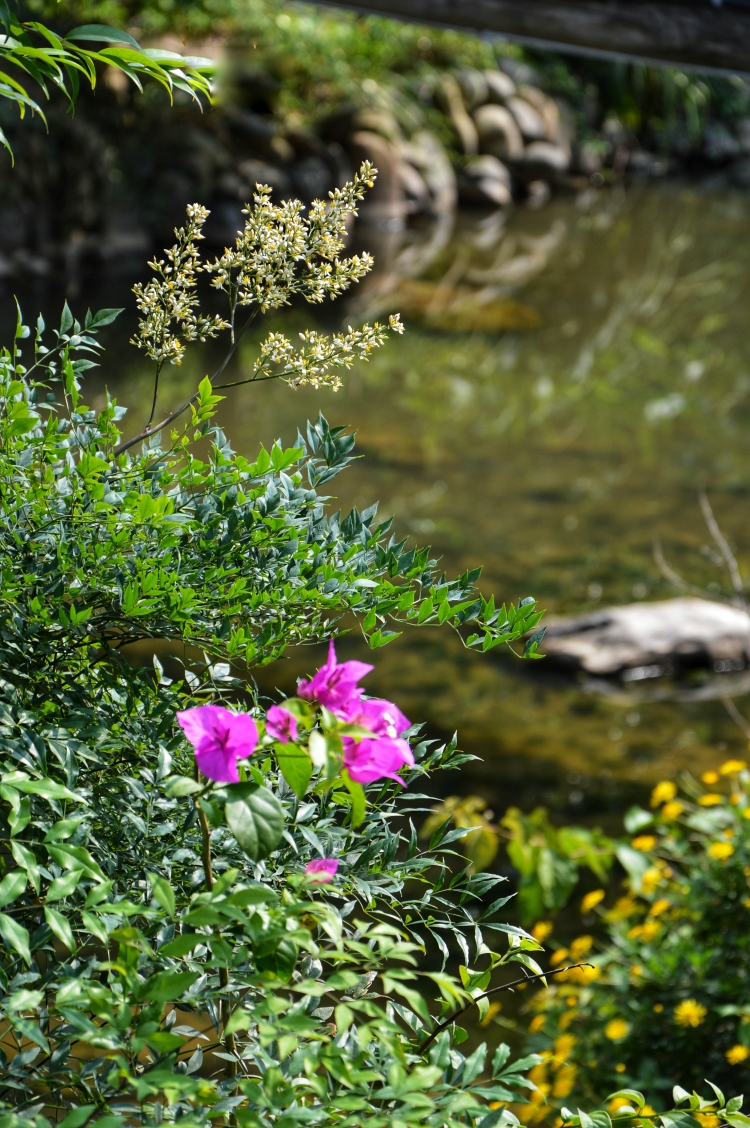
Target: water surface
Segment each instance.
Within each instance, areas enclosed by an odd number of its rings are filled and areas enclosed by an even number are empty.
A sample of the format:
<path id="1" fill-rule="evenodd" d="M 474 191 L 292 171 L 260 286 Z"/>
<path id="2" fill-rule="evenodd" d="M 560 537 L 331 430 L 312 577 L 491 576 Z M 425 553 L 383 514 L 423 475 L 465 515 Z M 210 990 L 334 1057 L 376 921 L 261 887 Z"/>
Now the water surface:
<path id="1" fill-rule="evenodd" d="M 484 564 L 482 587 L 502 601 L 533 594 L 552 612 L 563 613 L 676 594 L 654 564 L 653 543 L 659 537 L 672 566 L 708 590 L 729 590 L 710 546 L 696 496 L 703 487 L 750 578 L 750 539 L 746 520 L 750 475 L 750 337 L 746 328 L 750 279 L 750 198 L 711 187 L 671 183 L 563 197 L 539 212 L 518 211 L 507 221 L 478 214 L 461 217 L 455 229 L 371 239 L 381 271 L 342 316 L 404 305 L 409 332 L 351 371 L 338 394 L 268 384 L 230 392 L 220 414 L 235 448 L 247 453 L 277 437 L 291 445 L 298 426 L 321 409 L 331 421 L 356 427 L 362 459 L 331 484 L 341 507 L 381 503 L 381 514 L 395 514 L 395 531 L 432 546 L 450 572 Z M 747 743 L 721 703 L 694 685 L 674 690 L 664 683 L 584 684 L 508 656 L 468 654 L 446 629 L 413 630 L 377 654 L 372 686 L 441 737 L 458 730 L 462 746 L 482 758 L 446 787 L 485 794 L 495 808 L 544 802 L 566 816 L 614 812 L 667 772 L 702 769 L 743 752 Z M 134 319 L 131 312 L 113 337 L 106 383 L 130 409 L 131 431 L 145 422 L 150 394 L 150 368 L 126 342 Z M 212 359 L 198 354 L 167 374 L 159 403 L 167 410 L 192 390 Z M 294 676 L 313 667 L 318 656 L 306 650 L 264 674 L 263 683 L 291 687 Z M 100 279 L 94 304 L 124 304 L 116 282 Z M 293 310 L 275 326 L 296 330 L 310 321 L 307 310 Z M 256 343 L 248 340 L 240 351 L 234 375 L 249 369 Z M 750 717 L 736 673 L 722 682 Z M 340 647 L 349 656 L 365 649 L 354 638 Z"/>

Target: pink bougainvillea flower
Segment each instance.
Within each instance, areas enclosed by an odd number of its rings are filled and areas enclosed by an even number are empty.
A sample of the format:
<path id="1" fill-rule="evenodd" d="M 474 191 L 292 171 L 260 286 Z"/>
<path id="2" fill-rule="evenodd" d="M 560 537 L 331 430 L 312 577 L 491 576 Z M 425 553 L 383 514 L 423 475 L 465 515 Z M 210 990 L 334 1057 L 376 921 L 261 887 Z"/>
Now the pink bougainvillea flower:
<path id="1" fill-rule="evenodd" d="M 187 738 L 194 748 L 197 765 L 204 775 L 215 782 L 228 783 L 239 782 L 237 762 L 251 756 L 257 744 L 258 736 L 256 725 L 252 717 L 245 713 L 235 714 L 220 706 L 204 705 L 177 713 L 177 719 Z"/>
<path id="2" fill-rule="evenodd" d="M 357 701 L 347 710 L 345 719 L 366 729 L 375 734 L 373 738 L 367 737 L 357 741 L 350 737 L 343 737 L 344 749 L 344 764 L 351 778 L 358 783 L 370 783 L 382 778 L 387 777 L 403 782 L 396 773 L 405 765 L 413 766 L 414 760 L 408 741 L 399 738 L 401 733 L 410 727 L 410 722 L 393 703 L 383 699 L 374 699 Z"/>
<path id="3" fill-rule="evenodd" d="M 404 785 L 397 773 L 404 765 L 414 766 L 414 758 L 408 742 L 402 739 L 380 738 L 364 738 L 358 741 L 344 736 L 344 765 L 351 779 L 362 784 L 374 782 L 385 777 L 391 778 Z"/>
<path id="4" fill-rule="evenodd" d="M 297 719 L 289 711 L 280 706 L 274 705 L 268 709 L 266 716 L 266 732 L 274 739 L 285 744 L 292 740 L 296 740 L 298 735 Z"/>
<path id="5" fill-rule="evenodd" d="M 409 728 L 411 723 L 395 704 L 384 699 L 372 698 L 365 700 L 357 700 L 352 703 L 342 718 L 366 729 L 378 736 L 394 739 L 400 736 L 405 730 Z"/>
<path id="6" fill-rule="evenodd" d="M 326 664 L 320 668 L 310 680 L 302 679 L 299 684 L 297 693 L 300 698 L 316 701 L 337 714 L 341 710 L 346 710 L 362 696 L 363 689 L 356 683 L 374 668 L 370 665 L 355 661 L 349 661 L 338 663 L 332 639 Z"/>
<path id="7" fill-rule="evenodd" d="M 339 864 L 338 860 L 330 858 L 320 858 L 310 861 L 305 868 L 305 873 L 313 883 L 321 884 L 330 882 L 338 870 Z"/>

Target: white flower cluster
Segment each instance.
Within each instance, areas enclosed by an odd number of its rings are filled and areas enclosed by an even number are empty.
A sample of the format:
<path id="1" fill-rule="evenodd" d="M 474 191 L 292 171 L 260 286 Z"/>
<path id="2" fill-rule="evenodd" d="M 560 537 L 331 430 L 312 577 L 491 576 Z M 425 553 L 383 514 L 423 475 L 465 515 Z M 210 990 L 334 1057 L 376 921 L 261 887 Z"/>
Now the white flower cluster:
<path id="1" fill-rule="evenodd" d="M 299 334 L 303 344 L 296 349 L 292 342 L 281 333 L 271 333 L 262 344 L 254 369 L 253 380 L 278 377 L 295 387 L 309 385 L 315 388 L 328 387 L 336 391 L 342 386 L 339 373 L 329 374 L 329 368 L 350 368 L 355 360 L 367 360 L 372 350 L 379 347 L 385 342 L 388 330 L 401 334 L 405 330 L 398 314 L 390 316 L 388 327 L 375 322 L 358 330 L 349 327 L 346 333 L 322 335 L 311 329 Z M 274 371 L 280 365 L 282 370 Z"/>
<path id="2" fill-rule="evenodd" d="M 307 301 L 316 303 L 338 296 L 372 269 L 373 261 L 369 253 L 339 260 L 345 241 L 347 216 L 357 214 L 357 204 L 374 182 L 376 171 L 370 162 L 364 162 L 354 180 L 330 193 L 328 202 L 317 200 L 311 204 L 308 219 L 303 217 L 304 206 L 297 200 L 283 201 L 275 206 L 271 200 L 271 187 L 257 184 L 253 208 L 248 204 L 243 213 L 248 216 L 243 230 L 238 233 L 234 248 L 227 248 L 223 255 L 204 268 L 215 275 L 212 286 L 228 293 L 232 320 L 236 307 L 257 304 L 263 312 L 287 304 L 293 294 L 302 295 Z"/>
<path id="3" fill-rule="evenodd" d="M 314 304 L 338 296 L 372 269 L 373 261 L 369 254 L 339 258 L 345 245 L 348 215 L 357 214 L 357 206 L 377 174 L 370 162 L 364 162 L 352 181 L 330 193 L 328 201 L 314 200 L 305 219 L 303 204 L 294 200 L 272 204 L 270 187 L 258 184 L 253 206 L 245 208 L 246 222 L 234 245 L 212 263 L 202 263 L 197 247 L 209 211 L 196 203 L 187 208 L 187 226 L 175 230 L 176 242 L 164 259 L 149 264 L 158 276 L 147 285 L 133 287 L 143 316 L 134 342 L 157 362 L 157 375 L 165 360 L 180 364 L 187 341 L 203 340 L 228 327 L 235 347 L 235 319 L 238 306 L 254 306 L 259 313 L 288 304 L 295 294 Z M 350 367 L 355 360 L 367 360 L 371 351 L 384 343 L 388 330 L 401 333 L 404 327 L 396 314 L 386 326 L 376 323 L 329 336 L 311 330 L 301 334 L 302 345 L 297 348 L 281 333 L 271 333 L 262 344 L 250 377 L 235 384 L 280 377 L 294 386 L 341 387 L 340 376 L 328 373 L 331 368 Z M 196 277 L 201 270 L 213 275 L 211 285 L 228 295 L 229 318 L 200 316 Z"/>
<path id="4" fill-rule="evenodd" d="M 131 340 L 161 367 L 167 360 L 176 365 L 181 363 L 185 349 L 184 341 L 203 341 L 228 327 L 228 323 L 219 316 L 203 316 L 198 314 L 199 300 L 196 293 L 197 273 L 203 269 L 197 245 L 203 238 L 202 229 L 210 212 L 197 203 L 187 206 L 188 222 L 184 228 L 175 229 L 176 244 L 164 252 L 167 258 L 148 262 L 157 277 L 146 285 L 138 284 L 133 287 L 139 309 L 144 316 L 140 319 L 137 335 Z M 173 331 L 172 325 L 178 326 L 178 331 Z"/>

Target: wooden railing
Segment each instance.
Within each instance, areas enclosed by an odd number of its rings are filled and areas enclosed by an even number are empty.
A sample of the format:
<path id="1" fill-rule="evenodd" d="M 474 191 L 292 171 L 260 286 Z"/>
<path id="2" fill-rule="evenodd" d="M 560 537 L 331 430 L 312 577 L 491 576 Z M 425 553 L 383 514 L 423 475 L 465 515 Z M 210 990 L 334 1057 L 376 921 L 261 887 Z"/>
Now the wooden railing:
<path id="1" fill-rule="evenodd" d="M 750 74 L 750 0 L 669 0 L 663 3 L 652 0 L 352 0 L 323 0 L 327 4 L 419 23 L 494 33 L 519 41 L 564 50 L 710 70 Z"/>

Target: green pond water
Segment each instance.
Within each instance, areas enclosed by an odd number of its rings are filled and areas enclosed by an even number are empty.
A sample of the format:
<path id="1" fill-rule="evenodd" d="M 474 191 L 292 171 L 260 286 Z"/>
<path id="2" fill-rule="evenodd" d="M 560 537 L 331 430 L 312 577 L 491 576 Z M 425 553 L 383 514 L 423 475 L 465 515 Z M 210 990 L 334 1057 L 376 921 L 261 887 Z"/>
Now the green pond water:
<path id="1" fill-rule="evenodd" d="M 379 256 L 379 272 L 341 316 L 405 305 L 408 333 L 347 374 L 342 392 L 295 391 L 275 383 L 230 392 L 219 415 L 236 449 L 250 454 L 261 441 L 293 443 L 297 428 L 321 409 L 331 422 L 356 427 L 362 459 L 332 483 L 338 507 L 380 502 L 380 514 L 395 514 L 395 531 L 431 546 L 452 573 L 483 563 L 482 588 L 504 601 L 534 594 L 554 614 L 677 594 L 655 567 L 652 542 L 658 537 L 672 566 L 708 590 L 728 590 L 727 578 L 704 548 L 708 541 L 697 492 L 707 490 L 720 524 L 750 578 L 750 532 L 747 528 L 750 418 L 750 198 L 717 188 L 673 183 L 563 197 L 540 211 L 518 211 L 507 221 L 478 214 L 461 216 L 453 230 L 361 236 Z M 481 793 L 496 811 L 543 802 L 563 816 L 595 818 L 605 823 L 657 779 L 681 769 L 701 770 L 744 752 L 747 742 L 709 683 L 598 683 L 562 676 L 543 663 L 523 663 L 508 655 L 467 653 L 447 629 L 412 630 L 375 655 L 369 689 L 393 699 L 436 738 L 459 732 L 461 746 L 481 758 L 441 787 L 460 794 Z M 128 407 L 130 433 L 146 423 L 151 390 L 150 368 L 126 342 L 135 320 L 132 311 L 111 337 L 107 384 Z M 168 410 L 191 392 L 215 356 L 203 353 L 166 373 L 159 405 Z M 262 673 L 261 685 L 287 688 L 320 657 L 308 649 Z M 73 306 L 125 304 L 121 283 L 103 278 L 72 300 Z M 741 673 L 723 675 L 722 688 L 749 717 Z M 309 324 L 308 309 L 294 310 L 279 322 L 289 330 Z M 249 367 L 255 347 L 249 340 L 240 349 L 234 377 Z M 354 637 L 341 642 L 340 653 L 366 657 L 364 645 Z"/>

